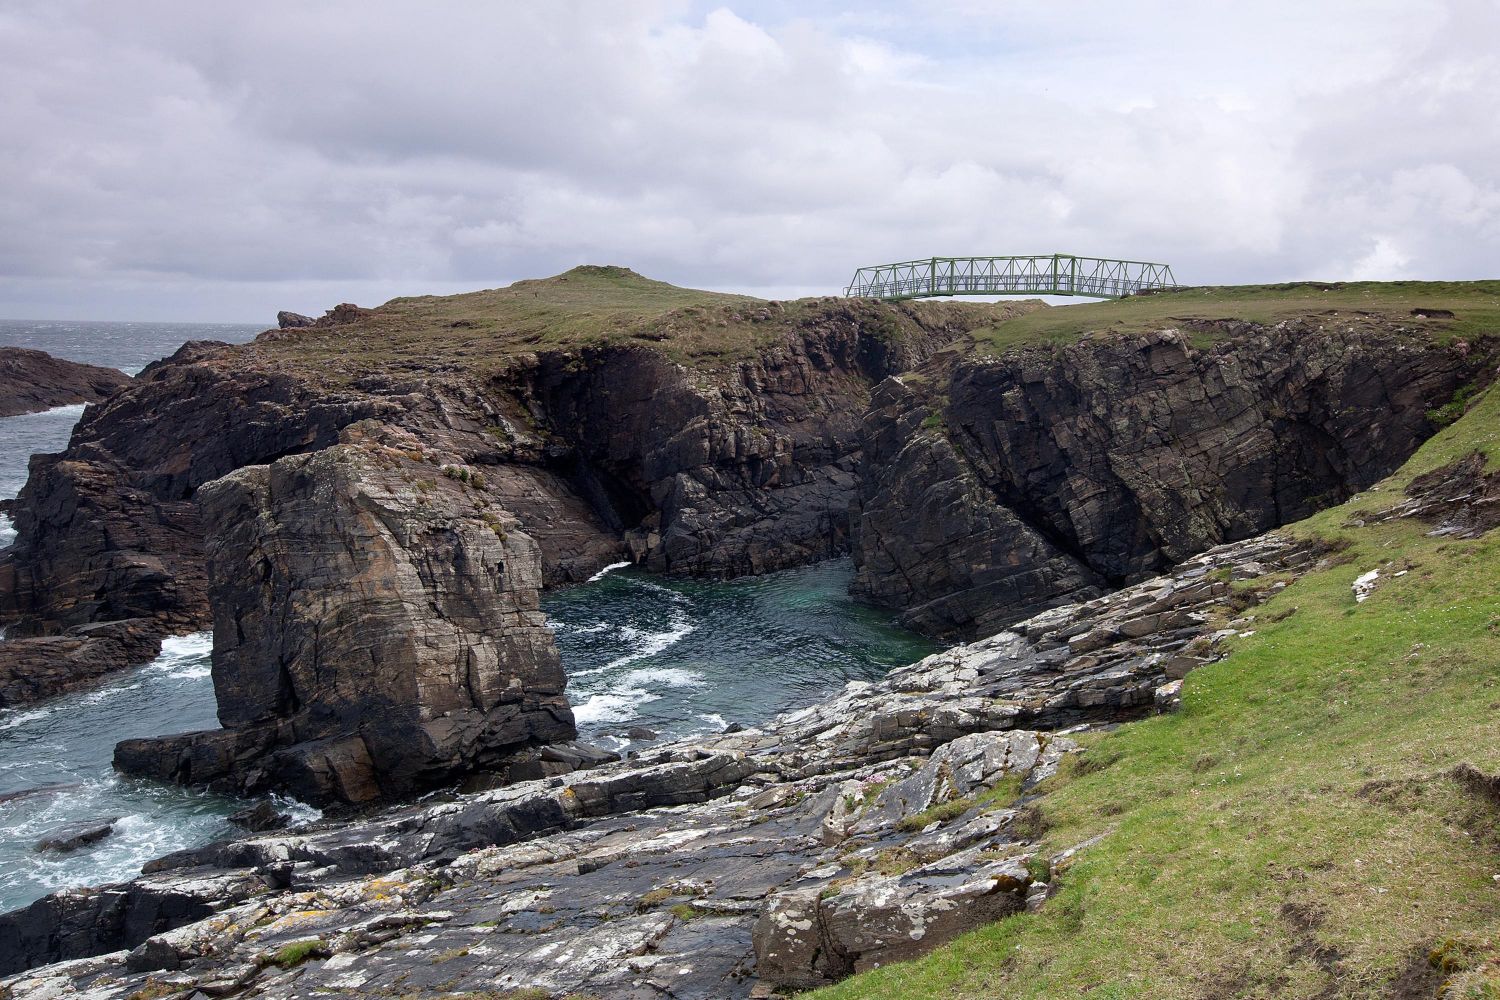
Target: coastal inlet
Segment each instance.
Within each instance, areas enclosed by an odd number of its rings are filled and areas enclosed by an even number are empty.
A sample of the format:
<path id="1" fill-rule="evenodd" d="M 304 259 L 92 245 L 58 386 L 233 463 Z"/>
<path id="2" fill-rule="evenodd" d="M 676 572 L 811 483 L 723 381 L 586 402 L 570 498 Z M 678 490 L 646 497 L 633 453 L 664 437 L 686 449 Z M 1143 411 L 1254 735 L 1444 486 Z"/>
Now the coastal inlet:
<path id="1" fill-rule="evenodd" d="M 808 704 L 853 679 L 872 680 L 939 647 L 891 624 L 889 614 L 855 603 L 846 593 L 853 569 L 847 559 L 762 576 L 721 582 L 657 577 L 628 567 L 615 567 L 585 584 L 544 594 L 543 603 L 569 677 L 568 693 L 583 738 L 615 750 L 648 748 L 652 740 L 719 732 L 733 724 L 758 725 L 783 710 Z M 226 816 L 245 804 L 226 797 L 117 776 L 109 765 L 116 741 L 215 726 L 215 702 L 209 668 L 209 634 L 169 638 L 157 660 L 75 693 L 0 713 L 0 911 L 16 908 L 60 888 L 129 879 L 148 859 L 234 834 Z M 132 324 L 0 324 L 0 340 L 131 371 L 194 335 L 243 340 L 249 329 L 162 327 L 148 331 Z M 24 482 L 30 454 L 62 450 L 84 407 L 77 405 L 0 419 L 0 497 L 13 498 Z M 63 828 L 113 819 L 110 834 L 70 852 L 37 852 L 36 844 Z M 0 548 L 15 539 L 9 520 L 0 515 Z M 284 801 L 282 809 L 303 820 L 315 811 Z"/>

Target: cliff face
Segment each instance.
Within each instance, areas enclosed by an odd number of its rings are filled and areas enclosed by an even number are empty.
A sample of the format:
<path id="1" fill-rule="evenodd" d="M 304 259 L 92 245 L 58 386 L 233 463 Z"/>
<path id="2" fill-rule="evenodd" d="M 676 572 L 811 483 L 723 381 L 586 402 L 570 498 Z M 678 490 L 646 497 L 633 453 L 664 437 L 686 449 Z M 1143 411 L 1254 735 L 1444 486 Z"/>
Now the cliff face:
<path id="1" fill-rule="evenodd" d="M 857 593 L 903 612 L 906 622 L 931 634 L 984 635 L 1044 607 L 1138 579 L 1218 543 L 1246 538 L 1342 500 L 1397 468 L 1434 429 L 1426 411 L 1487 370 L 1488 347 L 1438 346 L 1429 339 L 1378 329 L 1332 333 L 1294 324 L 1273 330 L 1252 329 L 1201 351 L 1174 331 L 1018 351 L 999 358 L 966 360 L 882 384 L 864 424 L 855 551 Z"/>
<path id="2" fill-rule="evenodd" d="M 519 394 L 562 447 L 558 464 L 575 490 L 623 536 L 630 558 L 655 571 L 729 576 L 759 573 L 827 558 L 848 550 L 848 509 L 854 493 L 860 418 L 873 384 L 916 363 L 962 330 L 960 325 L 909 326 L 899 338 L 890 334 L 891 306 L 833 304 L 802 325 L 799 335 L 785 338 L 717 376 L 696 372 L 648 350 L 605 351 L 579 360 L 551 354 L 527 373 Z"/>
<path id="3" fill-rule="evenodd" d="M 578 582 L 628 551 L 651 567 L 677 572 L 743 573 L 802 563 L 847 549 L 847 516 L 858 422 L 872 384 L 993 313 L 940 314 L 926 326 L 889 306 L 831 304 L 807 319 L 790 322 L 754 357 L 694 370 L 644 345 L 522 355 L 493 372 L 475 372 L 433 360 L 402 365 L 346 364 L 337 372 L 285 363 L 285 332 L 247 348 L 195 343 L 142 373 L 134 386 L 85 416 L 64 454 L 37 457 L 14 512 L 19 541 L 0 558 L 0 614 L 12 637 L 53 635 L 80 624 L 135 618 L 154 620 L 165 633 L 207 627 L 210 619 L 197 488 L 235 469 L 332 446 L 345 426 L 366 418 L 411 432 L 432 459 L 480 467 L 541 549 L 545 583 Z"/>
<path id="4" fill-rule="evenodd" d="M 396 447 L 366 441 L 238 470 L 201 489 L 214 622 L 213 677 L 223 731 L 121 743 L 116 759 L 122 770 L 189 783 L 212 784 L 246 793 L 280 787 L 314 802 L 362 802 L 419 791 L 480 766 L 495 767 L 518 751 L 575 737 L 558 656 L 538 605 L 542 568 L 538 547 L 480 483 L 442 476 Z"/>
<path id="5" fill-rule="evenodd" d="M 540 586 L 581 580 L 623 557 L 666 572 L 736 575 L 812 562 L 847 550 L 859 424 L 871 387 L 1000 309 L 914 311 L 905 307 L 830 302 L 776 320 L 767 308 L 755 353 L 692 367 L 652 347 L 625 344 L 519 356 L 492 370 L 441 363 L 355 364 L 331 371 L 284 363 L 298 330 L 279 331 L 246 348 L 192 344 L 84 422 L 64 455 L 39 457 L 19 506 L 22 538 L 0 568 L 0 593 L 22 639 L 0 645 L 1 691 L 14 702 L 61 690 L 58 671 L 37 671 L 37 660 L 80 623 L 128 621 L 147 637 L 213 625 L 215 682 L 223 730 L 123 743 L 115 766 L 130 773 L 249 792 L 280 787 L 311 801 L 361 803 L 413 793 L 477 768 L 508 775 L 556 772 L 583 762 L 577 750 L 536 752 L 575 736 L 555 649 L 536 608 Z M 117 647 L 94 642 L 87 662 L 103 666 Z"/>
<path id="6" fill-rule="evenodd" d="M 61 689 L 39 643 L 67 633 L 91 675 L 134 653 L 79 628 L 126 622 L 136 652 L 164 633 L 213 627 L 223 732 L 122 748 L 120 766 L 139 773 L 243 788 L 296 787 L 312 799 L 360 801 L 410 791 L 472 767 L 505 766 L 526 748 L 572 735 L 552 649 L 533 617 L 536 587 L 579 581 L 620 558 L 666 573 L 754 574 L 854 551 L 858 591 L 932 634 L 986 634 L 1033 611 L 1134 580 L 1219 542 L 1246 537 L 1340 499 L 1396 465 L 1433 429 L 1424 414 L 1482 371 L 1485 352 L 1370 320 L 1356 330 L 1235 323 L 1218 345 L 1196 350 L 1177 334 L 1095 336 L 1066 346 L 1020 348 L 990 360 L 962 348 L 963 337 L 1035 307 L 816 300 L 783 304 L 694 295 L 607 268 L 450 300 L 400 300 L 376 311 L 342 307 L 312 325 L 269 332 L 251 346 L 189 345 L 86 416 L 64 455 L 38 457 L 15 510 L 20 542 L 0 557 L 0 611 L 19 640 L 0 644 L 0 696 L 19 701 Z M 438 502 L 457 535 L 440 530 L 426 506 Z M 521 697 L 500 713 L 493 684 Z M 482 576 L 442 576 L 456 560 Z"/>
<path id="7" fill-rule="evenodd" d="M 201 528 L 194 494 L 199 486 L 242 466 L 333 444 L 339 428 L 364 417 L 391 416 L 403 409 L 399 401 L 380 400 L 367 393 L 335 392 L 273 370 L 224 365 L 228 346 L 204 342 L 185 345 L 171 358 L 146 368 L 130 387 L 84 415 L 65 453 L 33 456 L 27 483 L 12 508 L 18 540 L 0 559 L 0 616 L 12 637 L 47 635 L 81 624 L 141 617 L 159 622 L 163 631 L 203 628 L 208 620 Z"/>
<path id="8" fill-rule="evenodd" d="M 56 358 L 42 351 L 15 347 L 0 347 L 0 417 L 36 412 L 63 405 L 99 402 L 131 382 L 130 377 L 116 369 L 78 363 Z"/>

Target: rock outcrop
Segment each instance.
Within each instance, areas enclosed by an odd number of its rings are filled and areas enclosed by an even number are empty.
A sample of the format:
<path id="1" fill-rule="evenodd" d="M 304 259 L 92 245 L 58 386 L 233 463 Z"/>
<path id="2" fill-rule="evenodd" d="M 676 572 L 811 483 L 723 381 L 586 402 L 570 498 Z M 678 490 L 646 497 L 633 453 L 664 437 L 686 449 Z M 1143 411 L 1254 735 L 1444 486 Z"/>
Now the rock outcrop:
<path id="1" fill-rule="evenodd" d="M 130 377 L 117 369 L 73 362 L 54 357 L 42 351 L 16 347 L 0 347 L 0 417 L 36 412 L 63 405 L 99 402 L 130 383 Z"/>
<path id="2" fill-rule="evenodd" d="M 219 994 L 250 989 L 289 999 L 349 992 L 434 996 L 523 988 L 617 998 L 739 998 L 814 985 L 926 951 L 956 934 L 1044 901 L 1075 851 L 1037 855 L 1033 798 L 1076 744 L 1051 727 L 1108 723 L 1152 712 L 1158 690 L 1215 655 L 1248 607 L 1320 558 L 1315 547 L 1272 535 L 1206 552 L 1164 576 L 1082 604 L 1058 608 L 980 643 L 949 650 L 759 727 L 700 741 L 658 745 L 636 759 L 327 827 L 279 832 L 181 852 L 151 863 L 141 878 L 102 889 L 61 891 L 0 919 L 0 985 L 18 1000 L 80 996 L 122 1000 L 141 991 Z"/>
<path id="3" fill-rule="evenodd" d="M 126 619 L 71 627 L 58 635 L 0 642 L 0 708 L 13 707 L 86 686 L 124 664 L 145 662 L 158 655 L 161 649 L 161 634 L 155 623 L 146 619 Z"/>
<path id="4" fill-rule="evenodd" d="M 213 676 L 222 730 L 121 743 L 115 765 L 126 772 L 250 794 L 274 787 L 315 803 L 363 803 L 421 791 L 476 768 L 501 769 L 519 754 L 576 737 L 557 651 L 539 608 L 540 550 L 476 476 L 445 475 L 396 448 L 366 440 L 241 469 L 200 488 L 214 620 Z"/>
<path id="5" fill-rule="evenodd" d="M 435 361 L 392 364 L 349 357 L 329 366 L 288 363 L 305 328 L 290 328 L 250 345 L 191 344 L 142 372 L 133 385 L 85 415 L 64 454 L 34 457 L 27 485 L 13 507 L 18 542 L 0 556 L 0 617 L 10 639 L 53 636 L 80 625 L 141 618 L 163 635 L 206 628 L 211 620 L 198 488 L 237 469 L 332 447 L 349 425 L 368 419 L 404 438 L 414 460 L 475 473 L 539 548 L 544 584 L 582 581 L 603 566 L 627 557 L 666 572 L 734 575 L 800 564 L 847 551 L 860 418 L 873 383 L 916 362 L 969 327 L 1022 307 L 932 308 L 828 300 L 791 311 L 766 308 L 759 348 L 753 354 L 686 367 L 645 344 L 518 355 L 492 371 Z M 0 645 L 0 676 L 25 672 L 34 658 L 10 642 Z M 340 306 L 313 328 L 356 329 L 369 311 Z M 57 691 L 37 682 L 34 697 Z"/>
<path id="6" fill-rule="evenodd" d="M 969 358 L 889 380 L 878 389 L 864 426 L 854 550 L 857 594 L 902 612 L 907 624 L 932 634 L 983 636 L 1048 606 L 1139 579 L 1220 542 L 1246 538 L 1337 503 L 1392 471 L 1434 430 L 1426 411 L 1490 369 L 1492 352 L 1377 328 L 1333 332 L 1298 323 L 1273 329 L 1249 327 L 1210 348 L 1196 349 L 1175 330 L 1137 337 L 1098 338 L 1063 347 L 1027 348 L 992 359 Z"/>

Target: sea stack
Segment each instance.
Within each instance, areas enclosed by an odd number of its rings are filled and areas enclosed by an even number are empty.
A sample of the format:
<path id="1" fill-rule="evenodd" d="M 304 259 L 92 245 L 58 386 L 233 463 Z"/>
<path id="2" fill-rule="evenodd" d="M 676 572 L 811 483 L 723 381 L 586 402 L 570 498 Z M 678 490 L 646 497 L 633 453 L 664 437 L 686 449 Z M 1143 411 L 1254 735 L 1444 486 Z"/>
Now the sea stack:
<path id="1" fill-rule="evenodd" d="M 490 496 L 481 472 L 437 468 L 409 457 L 408 450 L 366 441 L 241 469 L 200 489 L 214 620 L 213 674 L 222 730 L 123 742 L 116 750 L 116 767 L 131 773 L 252 793 L 275 787 L 315 803 L 361 803 L 420 791 L 477 768 L 504 768 L 542 745 L 571 740 L 576 735 L 557 652 L 538 605 L 542 567 L 538 546 Z"/>

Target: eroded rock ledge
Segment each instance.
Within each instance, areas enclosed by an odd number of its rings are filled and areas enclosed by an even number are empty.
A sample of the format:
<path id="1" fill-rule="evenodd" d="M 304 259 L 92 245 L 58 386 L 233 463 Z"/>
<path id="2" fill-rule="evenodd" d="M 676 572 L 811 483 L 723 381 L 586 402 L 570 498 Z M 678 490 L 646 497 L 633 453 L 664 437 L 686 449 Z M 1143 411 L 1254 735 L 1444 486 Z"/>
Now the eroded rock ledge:
<path id="1" fill-rule="evenodd" d="M 130 383 L 130 377 L 117 369 L 74 362 L 54 357 L 40 350 L 4 346 L 0 348 L 0 417 L 36 412 L 64 405 L 98 402 Z"/>
<path id="2" fill-rule="evenodd" d="M 1209 551 L 1163 576 L 1088 602 L 1057 608 L 982 642 L 956 647 L 757 729 L 663 747 L 634 760 L 387 814 L 375 820 L 227 842 L 162 858 L 141 879 L 104 889 L 61 892 L 0 919 L 0 956 L 11 956 L 9 970 L 71 960 L 3 981 L 17 999 L 84 995 L 112 1000 L 135 992 L 229 995 L 253 988 L 278 997 L 396 994 L 415 997 L 523 987 L 623 998 L 737 998 L 763 985 L 808 986 L 919 953 L 972 926 L 1042 902 L 1071 855 L 1037 857 L 1031 791 L 1074 747 L 1056 728 L 1123 720 L 1172 705 L 1179 677 L 1210 659 L 1244 607 L 1320 558 L 1316 548 L 1275 534 Z M 1231 586 L 1273 573 L 1277 584 Z"/>

